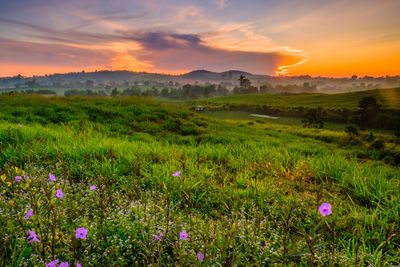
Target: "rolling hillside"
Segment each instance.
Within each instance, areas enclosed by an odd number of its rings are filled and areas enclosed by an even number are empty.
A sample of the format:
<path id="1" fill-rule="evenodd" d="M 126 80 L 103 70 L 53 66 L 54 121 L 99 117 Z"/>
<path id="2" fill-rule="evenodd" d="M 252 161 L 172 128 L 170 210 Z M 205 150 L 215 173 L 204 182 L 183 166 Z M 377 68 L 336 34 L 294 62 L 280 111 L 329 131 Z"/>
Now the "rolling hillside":
<path id="1" fill-rule="evenodd" d="M 45 97 L 13 94 L 0 96 L 0 264 L 4 266 L 42 266 L 57 259 L 84 266 L 212 266 L 327 265 L 349 266 L 357 263 L 361 265 L 386 266 L 400 264 L 399 247 L 400 185 L 398 181 L 400 169 L 393 164 L 400 159 L 400 153 L 393 150 L 397 146 L 393 136 L 378 133 L 375 137 L 384 140 L 384 148 L 376 148 L 361 134 L 358 146 L 347 143 L 344 132 L 279 125 L 263 121 L 235 122 L 206 118 L 177 106 L 155 103 L 149 98 L 135 97 L 98 98 L 94 97 Z M 322 203 L 328 204 L 332 210 L 321 212 Z M 199 261 L 199 255 L 204 255 L 204 262 Z"/>
<path id="2" fill-rule="evenodd" d="M 207 99 L 196 101 L 196 103 L 219 106 L 226 104 L 235 105 L 260 106 L 264 105 L 274 107 L 311 107 L 313 108 L 320 107 L 332 109 L 339 108 L 356 109 L 360 100 L 364 97 L 371 96 L 375 97 L 382 106 L 383 109 L 400 109 L 400 88 L 392 88 L 390 89 L 380 89 L 338 94 L 273 94 L 275 95 L 265 94 L 239 95 L 232 95 Z"/>

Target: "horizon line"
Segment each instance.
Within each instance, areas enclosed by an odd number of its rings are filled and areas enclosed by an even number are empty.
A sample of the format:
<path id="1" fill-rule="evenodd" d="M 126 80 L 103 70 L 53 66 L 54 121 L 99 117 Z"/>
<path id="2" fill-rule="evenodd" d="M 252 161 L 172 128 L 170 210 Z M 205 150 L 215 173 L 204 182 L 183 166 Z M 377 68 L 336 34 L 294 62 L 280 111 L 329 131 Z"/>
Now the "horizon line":
<path id="1" fill-rule="evenodd" d="M 288 78 L 305 77 L 309 76 L 309 78 L 320 78 L 343 79 L 350 79 L 354 76 L 358 77 L 355 79 L 370 78 L 378 78 L 399 77 L 400 73 L 395 75 L 361 75 L 355 74 L 348 76 L 324 76 L 322 75 L 314 76 L 307 74 L 290 75 L 290 74 L 286 75 L 278 74 L 271 75 L 267 74 L 256 74 L 245 71 L 239 70 L 228 70 L 219 72 L 215 71 L 212 71 L 204 69 L 195 69 L 190 71 L 184 72 L 178 74 L 174 74 L 162 72 L 157 72 L 137 71 L 122 69 L 111 70 L 103 69 L 104 70 L 85 71 L 87 70 L 56 73 L 58 72 L 39 75 L 25 76 L 20 74 L 16 74 L 13 76 L 0 76 L 0 79 L 10 78 L 14 78 L 20 76 L 23 78 L 31 78 L 51 76 L 57 75 L 76 74 L 82 74 L 102 72 L 127 72 L 141 74 L 155 74 L 167 76 L 172 76 L 176 77 L 191 73 L 197 71 L 205 71 L 213 73 L 220 74 L 226 72 L 244 72 L 249 74 L 253 76 L 264 76 L 274 78 Z"/>

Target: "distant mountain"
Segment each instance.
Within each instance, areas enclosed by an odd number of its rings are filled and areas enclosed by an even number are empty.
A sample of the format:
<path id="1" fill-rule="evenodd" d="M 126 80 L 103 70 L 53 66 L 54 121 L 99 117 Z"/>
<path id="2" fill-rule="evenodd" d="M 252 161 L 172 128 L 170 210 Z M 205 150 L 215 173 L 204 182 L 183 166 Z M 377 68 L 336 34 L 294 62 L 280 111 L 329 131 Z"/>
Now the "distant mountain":
<path id="1" fill-rule="evenodd" d="M 253 76 L 253 74 L 247 72 L 236 70 L 231 70 L 223 72 L 213 72 L 205 70 L 196 70 L 179 76 L 186 79 L 197 80 L 206 81 L 227 80 L 231 81 L 232 80 L 236 80 L 242 75 L 249 77 L 249 76 Z"/>
<path id="2" fill-rule="evenodd" d="M 238 76 L 242 75 L 247 76 L 251 76 L 254 74 L 238 70 L 228 70 L 230 71 L 221 72 L 222 75 L 233 75 Z"/>
<path id="3" fill-rule="evenodd" d="M 221 76 L 220 75 L 219 73 L 205 70 L 196 70 L 179 76 L 186 79 L 197 80 L 219 80 Z"/>

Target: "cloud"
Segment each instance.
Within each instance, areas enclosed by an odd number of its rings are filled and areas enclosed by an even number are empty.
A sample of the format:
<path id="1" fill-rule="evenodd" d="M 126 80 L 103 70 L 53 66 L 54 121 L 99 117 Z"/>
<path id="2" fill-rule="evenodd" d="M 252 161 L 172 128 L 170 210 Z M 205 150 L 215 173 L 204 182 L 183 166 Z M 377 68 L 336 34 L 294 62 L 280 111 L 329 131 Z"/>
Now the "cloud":
<path id="1" fill-rule="evenodd" d="M 140 60 L 152 62 L 153 65 L 162 70 L 187 69 L 196 69 L 203 68 L 216 71 L 232 69 L 241 69 L 255 73 L 270 74 L 274 74 L 278 67 L 282 65 L 289 65 L 294 64 L 302 60 L 302 54 L 294 51 L 290 54 L 286 54 L 283 52 L 256 52 L 227 50 L 213 47 L 203 42 L 201 38 L 197 35 L 160 32 L 150 32 L 138 34 L 127 34 L 125 37 L 140 43 L 141 51 L 130 51 L 129 53 Z"/>
<path id="2" fill-rule="evenodd" d="M 6 39 L 0 39 L 0 56 L 4 62 L 27 64 L 48 64 L 52 66 L 85 66 L 107 66 L 112 65 L 114 68 L 145 71 L 153 71 L 176 72 L 176 70 L 208 69 L 215 71 L 222 71 L 230 69 L 238 69 L 261 74 L 274 74 L 280 66 L 289 66 L 298 64 L 305 59 L 302 51 L 286 49 L 267 49 L 252 51 L 249 42 L 241 41 L 242 38 L 234 39 L 218 39 L 218 35 L 222 35 L 225 32 L 243 35 L 252 42 L 269 45 L 269 38 L 253 33 L 251 24 L 229 25 L 220 28 L 212 34 L 186 34 L 169 31 L 150 31 L 133 29 L 129 30 L 121 29 L 110 29 L 106 31 L 85 31 L 81 28 L 98 21 L 106 21 L 116 19 L 133 19 L 133 16 L 125 17 L 88 17 L 79 27 L 64 29 L 58 29 L 10 19 L 0 18 L 0 22 L 12 25 L 16 29 L 20 29 L 25 32 L 24 36 L 32 38 L 37 41 L 22 41 Z M 224 42 L 232 45 L 223 47 Z"/>
<path id="3" fill-rule="evenodd" d="M 86 67 L 93 66 L 101 66 L 109 64 L 110 60 L 115 56 L 114 52 L 107 50 L 100 50 L 88 48 L 82 48 L 58 44 L 51 44 L 4 39 L 0 39 L 0 58 L 2 59 L 2 63 L 23 64 L 31 64 L 59 66 Z"/>
<path id="4" fill-rule="evenodd" d="M 230 5 L 230 2 L 227 0 L 213 0 L 214 3 L 221 9 L 222 9 Z"/>

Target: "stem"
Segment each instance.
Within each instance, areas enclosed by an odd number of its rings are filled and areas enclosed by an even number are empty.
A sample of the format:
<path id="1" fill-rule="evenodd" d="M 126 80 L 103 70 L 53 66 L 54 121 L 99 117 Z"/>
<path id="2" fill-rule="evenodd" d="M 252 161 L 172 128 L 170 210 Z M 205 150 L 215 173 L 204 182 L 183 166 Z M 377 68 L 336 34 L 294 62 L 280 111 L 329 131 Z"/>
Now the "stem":
<path id="1" fill-rule="evenodd" d="M 166 222 L 167 224 L 166 229 L 162 238 L 161 243 L 161 249 L 160 247 L 157 261 L 157 266 L 160 266 L 161 256 L 161 254 L 164 242 L 165 242 L 169 229 L 170 213 L 170 203 L 169 194 L 167 194 L 167 204 L 166 217 L 167 215 Z"/>
<path id="2" fill-rule="evenodd" d="M 312 262 L 313 264 L 315 260 L 316 261 L 318 262 L 317 258 L 316 258 L 314 250 L 313 250 L 310 238 L 308 235 L 304 235 L 307 246 L 309 249 L 311 254 L 314 261 Z"/>

